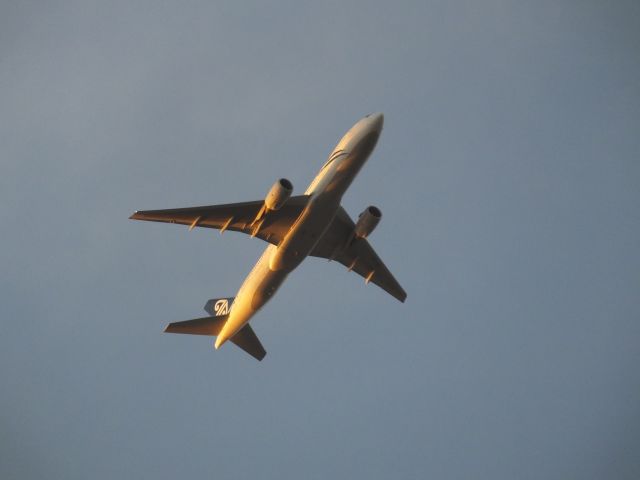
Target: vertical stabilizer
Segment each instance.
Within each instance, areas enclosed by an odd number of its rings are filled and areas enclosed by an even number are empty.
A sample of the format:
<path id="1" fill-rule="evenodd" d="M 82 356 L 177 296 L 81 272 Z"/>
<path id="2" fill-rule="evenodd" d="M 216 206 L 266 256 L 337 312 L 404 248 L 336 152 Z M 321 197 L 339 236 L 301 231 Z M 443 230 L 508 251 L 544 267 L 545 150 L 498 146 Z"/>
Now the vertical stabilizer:
<path id="1" fill-rule="evenodd" d="M 228 297 L 226 298 L 217 298 L 208 300 L 205 305 L 204 310 L 208 313 L 213 316 L 220 316 L 227 315 L 230 313 L 235 297 Z"/>

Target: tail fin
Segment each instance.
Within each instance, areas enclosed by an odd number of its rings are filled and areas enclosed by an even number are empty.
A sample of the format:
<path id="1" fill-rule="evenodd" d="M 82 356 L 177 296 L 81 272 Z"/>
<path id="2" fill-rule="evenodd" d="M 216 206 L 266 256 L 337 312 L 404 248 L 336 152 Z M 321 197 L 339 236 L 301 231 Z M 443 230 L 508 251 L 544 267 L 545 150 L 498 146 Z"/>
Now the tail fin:
<path id="1" fill-rule="evenodd" d="M 228 318 L 228 314 L 227 315 L 211 316 L 184 321 L 171 323 L 163 330 L 167 333 L 176 333 L 215 336 L 218 335 Z M 258 360 L 262 360 L 267 353 L 255 333 L 248 323 L 230 339 L 231 342 Z"/>
<path id="2" fill-rule="evenodd" d="M 229 297 L 225 298 L 221 298 L 213 299 L 208 300 L 204 308 L 206 312 L 215 317 L 229 314 L 234 301 L 235 297 Z"/>

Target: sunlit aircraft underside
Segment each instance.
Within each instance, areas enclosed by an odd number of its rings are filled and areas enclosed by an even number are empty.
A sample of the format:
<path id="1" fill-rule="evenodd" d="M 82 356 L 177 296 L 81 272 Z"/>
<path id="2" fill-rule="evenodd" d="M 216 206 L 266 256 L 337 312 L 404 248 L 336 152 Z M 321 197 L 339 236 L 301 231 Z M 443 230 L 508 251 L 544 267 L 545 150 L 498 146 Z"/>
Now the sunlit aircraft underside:
<path id="1" fill-rule="evenodd" d="M 358 121 L 342 138 L 303 195 L 291 196 L 293 187 L 287 179 L 280 179 L 273 186 L 264 200 L 230 204 L 162 210 L 136 211 L 130 219 L 182 224 L 192 228 L 203 227 L 242 232 L 270 243 L 234 297 L 209 300 L 205 308 L 209 316 L 167 325 L 166 332 L 216 336 L 215 349 L 229 340 L 259 360 L 267 354 L 248 322 L 271 298 L 288 275 L 309 255 L 336 261 L 362 276 L 367 283 L 374 283 L 402 302 L 406 300 L 406 293 L 380 259 L 366 239 L 381 219 L 381 211 L 373 206 L 367 207 L 354 222 L 340 204 L 343 195 L 375 147 L 383 126 L 383 114 L 372 114 Z"/>

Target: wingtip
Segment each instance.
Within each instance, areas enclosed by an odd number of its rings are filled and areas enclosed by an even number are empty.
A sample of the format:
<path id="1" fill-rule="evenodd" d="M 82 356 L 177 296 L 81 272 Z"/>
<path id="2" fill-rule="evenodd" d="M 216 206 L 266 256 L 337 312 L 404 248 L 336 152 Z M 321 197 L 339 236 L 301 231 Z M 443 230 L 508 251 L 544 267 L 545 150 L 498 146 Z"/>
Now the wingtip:
<path id="1" fill-rule="evenodd" d="M 137 219 L 137 214 L 138 216 L 139 211 L 135 211 L 132 215 L 130 215 L 129 219 Z"/>

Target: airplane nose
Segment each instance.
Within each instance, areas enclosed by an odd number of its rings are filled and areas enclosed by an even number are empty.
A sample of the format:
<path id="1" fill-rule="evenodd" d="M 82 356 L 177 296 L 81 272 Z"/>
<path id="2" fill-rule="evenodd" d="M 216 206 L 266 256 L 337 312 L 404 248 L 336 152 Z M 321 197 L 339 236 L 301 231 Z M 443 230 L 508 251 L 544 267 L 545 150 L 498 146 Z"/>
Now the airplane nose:
<path id="1" fill-rule="evenodd" d="M 384 121 L 384 117 L 383 113 L 372 113 L 374 114 L 367 115 L 367 117 L 371 123 L 372 129 L 378 133 L 382 132 Z"/>

